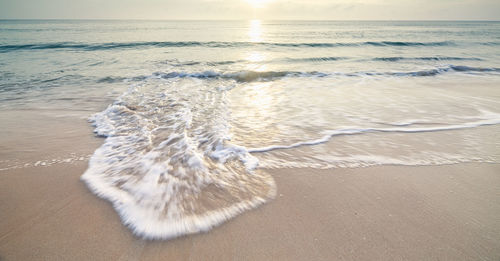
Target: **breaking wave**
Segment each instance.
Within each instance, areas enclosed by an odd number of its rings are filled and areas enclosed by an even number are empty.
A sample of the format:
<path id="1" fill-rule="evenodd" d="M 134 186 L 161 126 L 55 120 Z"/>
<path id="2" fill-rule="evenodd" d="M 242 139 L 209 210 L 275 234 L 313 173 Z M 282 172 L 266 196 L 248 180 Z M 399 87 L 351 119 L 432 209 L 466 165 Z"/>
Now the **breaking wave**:
<path id="1" fill-rule="evenodd" d="M 238 82 L 269 81 L 279 79 L 286 77 L 358 77 L 381 76 L 406 77 L 425 77 L 436 76 L 442 74 L 457 72 L 468 73 L 500 73 L 500 68 L 488 68 L 450 65 L 449 66 L 417 71 L 401 72 L 353 72 L 349 73 L 339 72 L 321 72 L 313 71 L 309 72 L 287 71 L 249 71 L 227 72 L 208 71 L 198 72 L 156 72 L 149 76 L 138 76 L 130 78 L 124 77 L 114 77 L 110 76 L 98 79 L 97 82 L 102 83 L 108 83 L 128 81 L 142 81 L 151 78 L 160 78 L 164 79 L 183 78 L 208 79 L 225 79 L 234 80 Z"/>

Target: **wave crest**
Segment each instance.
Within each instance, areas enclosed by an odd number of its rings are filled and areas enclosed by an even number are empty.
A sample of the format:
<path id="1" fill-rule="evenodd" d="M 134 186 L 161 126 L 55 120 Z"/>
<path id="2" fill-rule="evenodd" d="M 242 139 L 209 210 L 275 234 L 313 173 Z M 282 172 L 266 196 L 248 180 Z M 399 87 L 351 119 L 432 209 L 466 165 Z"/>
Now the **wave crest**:
<path id="1" fill-rule="evenodd" d="M 167 72 L 169 73 L 157 72 L 152 76 L 166 79 L 177 78 L 222 79 L 231 79 L 240 82 L 250 82 L 260 80 L 272 80 L 287 77 L 355 77 L 378 76 L 411 77 L 422 77 L 433 76 L 453 72 L 471 72 L 496 73 L 500 72 L 500 68 L 488 68 L 464 66 L 450 65 L 445 67 L 441 67 L 418 71 L 400 72 L 354 72 L 350 73 L 336 72 L 324 72 L 312 71 L 308 72 L 290 71 L 255 71 L 223 72 L 210 71 L 198 72 Z"/>

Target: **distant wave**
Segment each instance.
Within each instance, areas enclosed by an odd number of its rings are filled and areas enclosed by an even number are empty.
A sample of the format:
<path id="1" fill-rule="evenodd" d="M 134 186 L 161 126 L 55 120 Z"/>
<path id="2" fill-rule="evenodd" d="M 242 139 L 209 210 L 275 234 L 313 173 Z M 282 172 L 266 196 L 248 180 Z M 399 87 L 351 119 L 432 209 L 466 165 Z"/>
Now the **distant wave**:
<path id="1" fill-rule="evenodd" d="M 415 77 L 424 76 L 434 76 L 445 73 L 452 72 L 500 72 L 500 68 L 489 68 L 477 67 L 450 65 L 451 66 L 437 68 L 433 69 L 417 71 L 413 72 L 389 72 L 381 74 L 374 73 L 374 74 L 369 73 L 366 75 L 381 75 L 402 76 L 411 76 Z"/>
<path id="2" fill-rule="evenodd" d="M 28 44 L 6 45 L 0 45 L 0 52 L 5 52 L 23 50 L 39 50 L 62 49 L 71 49 L 76 50 L 91 51 L 115 49 L 122 49 L 154 47 L 183 47 L 198 46 L 220 48 L 234 47 L 257 46 L 295 47 L 325 47 L 360 46 L 446 46 L 455 45 L 455 43 L 450 41 L 432 42 L 412 42 L 390 41 L 377 41 L 334 43 L 284 43 L 262 42 L 220 42 L 212 41 L 208 42 L 192 41 L 182 41 L 178 42 L 170 41 L 151 41 L 147 42 L 125 42 L 121 43 L 117 42 L 103 43 L 80 43 L 68 42 L 50 43 Z"/>
<path id="3" fill-rule="evenodd" d="M 500 45 L 500 42 L 485 42 L 481 43 L 482 45 L 495 46 Z"/>
<path id="4" fill-rule="evenodd" d="M 307 57 L 293 58 L 289 57 L 264 60 L 257 63 L 262 64 L 270 63 L 289 62 L 297 63 L 304 62 L 314 62 L 314 63 L 346 60 L 365 61 L 397 62 L 400 61 L 482 61 L 483 59 L 475 57 L 452 57 L 440 56 L 418 57 L 379 57 L 363 59 L 359 59 L 354 57 L 346 57 L 328 56 L 323 57 Z M 208 62 L 198 61 L 180 61 L 176 59 L 173 59 L 160 62 L 175 67 L 185 67 L 201 65 L 204 66 L 211 66 L 228 65 L 240 63 L 256 63 L 254 62 L 242 59 L 238 60 L 234 60 L 212 61 Z"/>
<path id="5" fill-rule="evenodd" d="M 480 61 L 483 59 L 472 57 L 446 57 L 437 56 L 433 57 L 379 57 L 371 59 L 374 61 L 377 61 L 394 62 L 407 60 L 410 61 L 420 60 L 425 61 Z"/>
<path id="6" fill-rule="evenodd" d="M 98 83 L 111 83 L 129 81 L 140 81 L 144 80 L 148 78 L 147 76 L 143 76 L 129 77 L 118 77 L 106 76 L 108 77 L 104 77 L 97 80 Z"/>
<path id="7" fill-rule="evenodd" d="M 412 42 L 392 41 L 383 41 L 375 42 L 371 41 L 369 42 L 364 42 L 364 45 L 383 46 L 446 46 L 455 45 L 455 43 L 451 41 L 431 42 Z"/>
<path id="8" fill-rule="evenodd" d="M 291 62 L 319 62 L 332 61 L 345 60 L 349 58 L 345 57 L 335 57 L 329 56 L 331 57 L 314 57 L 296 58 L 287 58 L 284 60 Z"/>
<path id="9" fill-rule="evenodd" d="M 171 66 L 178 67 L 193 66 L 200 65 L 211 66 L 228 65 L 242 62 L 246 62 L 248 60 L 235 60 L 215 61 L 180 61 L 176 59 L 169 59 L 171 60 L 167 60 L 161 61 L 161 63 L 170 65 Z"/>

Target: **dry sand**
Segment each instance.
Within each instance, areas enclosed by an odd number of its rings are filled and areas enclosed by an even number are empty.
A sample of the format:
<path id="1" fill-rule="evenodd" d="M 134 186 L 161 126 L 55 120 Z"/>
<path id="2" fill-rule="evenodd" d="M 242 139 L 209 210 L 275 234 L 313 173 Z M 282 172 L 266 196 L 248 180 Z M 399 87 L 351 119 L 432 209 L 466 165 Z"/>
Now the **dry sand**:
<path id="1" fill-rule="evenodd" d="M 68 164 L 58 164 L 48 167 L 31 167 L 0 172 L 0 260 L 268 260 L 500 260 L 500 164 L 465 164 L 423 167 L 385 166 L 356 169 L 334 169 L 328 170 L 296 169 L 268 170 L 276 180 L 279 194 L 275 200 L 256 210 L 248 212 L 207 233 L 166 241 L 147 241 L 135 237 L 121 223 L 111 204 L 91 194 L 79 179 L 86 167 L 86 161 Z"/>

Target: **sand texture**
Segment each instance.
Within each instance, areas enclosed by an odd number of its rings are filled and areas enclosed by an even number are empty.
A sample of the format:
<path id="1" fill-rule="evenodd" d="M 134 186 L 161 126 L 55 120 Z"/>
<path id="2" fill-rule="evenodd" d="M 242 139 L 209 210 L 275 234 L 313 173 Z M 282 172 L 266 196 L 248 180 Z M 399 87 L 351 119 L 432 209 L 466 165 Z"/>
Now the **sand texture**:
<path id="1" fill-rule="evenodd" d="M 248 212 L 207 233 L 184 237 L 168 241 L 147 241 L 135 237 L 121 223 L 111 204 L 91 194 L 79 179 L 86 167 L 86 161 L 69 164 L 58 164 L 48 167 L 35 167 L 2 171 L 0 175 L 0 260 L 268 260 L 500 260 L 500 190 L 500 166 L 493 164 L 462 164 L 446 166 L 417 167 L 387 166 L 356 169 L 333 169 L 329 170 L 295 169 L 267 170 L 276 179 L 278 194 L 275 200 L 253 211 Z"/>

